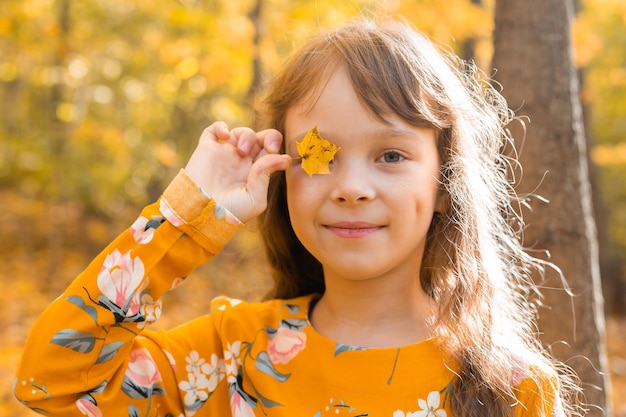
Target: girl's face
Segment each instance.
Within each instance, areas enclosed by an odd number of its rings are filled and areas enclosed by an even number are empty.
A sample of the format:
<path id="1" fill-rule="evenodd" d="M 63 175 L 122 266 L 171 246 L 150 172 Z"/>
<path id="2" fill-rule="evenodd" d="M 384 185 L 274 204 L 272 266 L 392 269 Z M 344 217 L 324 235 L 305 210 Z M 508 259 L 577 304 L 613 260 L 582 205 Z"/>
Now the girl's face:
<path id="1" fill-rule="evenodd" d="M 285 126 L 287 154 L 297 158 L 296 141 L 300 141 L 312 127 L 317 126 L 322 136 L 340 147 L 330 166 L 331 175 L 309 175 L 301 168 L 301 159 L 296 159 L 286 173 L 287 201 L 293 229 L 302 243 L 323 265 L 325 279 L 367 280 L 397 274 L 414 279 L 418 276 L 428 230 L 433 214 L 438 208 L 439 162 L 434 129 L 413 127 L 397 117 L 385 116 L 390 123 L 385 123 L 370 114 L 361 104 L 344 69 L 340 67 L 332 74 L 315 103 L 309 101 L 293 107 L 287 112 Z"/>

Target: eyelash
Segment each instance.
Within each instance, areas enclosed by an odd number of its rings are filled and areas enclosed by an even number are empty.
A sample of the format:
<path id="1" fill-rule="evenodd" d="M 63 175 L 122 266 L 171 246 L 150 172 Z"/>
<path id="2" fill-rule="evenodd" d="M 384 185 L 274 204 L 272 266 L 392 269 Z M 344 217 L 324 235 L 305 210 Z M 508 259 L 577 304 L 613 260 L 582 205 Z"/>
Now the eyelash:
<path id="1" fill-rule="evenodd" d="M 381 162 L 390 163 L 396 163 L 400 162 L 406 158 L 397 150 L 393 149 L 391 150 L 385 151 L 379 159 Z M 385 159 L 390 155 L 392 155 L 397 158 L 397 160 L 389 161 Z"/>

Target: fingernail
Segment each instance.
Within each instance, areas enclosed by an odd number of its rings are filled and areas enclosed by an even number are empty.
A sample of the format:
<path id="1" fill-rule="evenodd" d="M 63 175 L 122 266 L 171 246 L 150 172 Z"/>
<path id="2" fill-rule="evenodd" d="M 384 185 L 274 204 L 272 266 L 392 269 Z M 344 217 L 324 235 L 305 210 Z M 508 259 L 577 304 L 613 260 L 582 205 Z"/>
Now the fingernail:
<path id="1" fill-rule="evenodd" d="M 251 143 L 249 142 L 242 142 L 239 147 L 241 151 L 247 154 L 250 151 L 251 147 Z"/>

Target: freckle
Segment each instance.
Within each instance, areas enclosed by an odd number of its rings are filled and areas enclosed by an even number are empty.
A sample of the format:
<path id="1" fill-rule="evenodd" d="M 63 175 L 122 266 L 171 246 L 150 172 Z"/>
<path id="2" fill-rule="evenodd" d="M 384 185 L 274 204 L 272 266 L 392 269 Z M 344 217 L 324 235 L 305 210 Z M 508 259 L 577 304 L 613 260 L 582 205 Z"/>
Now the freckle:
<path id="1" fill-rule="evenodd" d="M 26 385 L 26 381 L 23 380 L 22 383 L 23 387 L 24 386 Z"/>
<path id="2" fill-rule="evenodd" d="M 36 390 L 32 390 L 31 393 L 32 395 L 33 393 L 33 395 L 37 393 L 37 391 Z"/>

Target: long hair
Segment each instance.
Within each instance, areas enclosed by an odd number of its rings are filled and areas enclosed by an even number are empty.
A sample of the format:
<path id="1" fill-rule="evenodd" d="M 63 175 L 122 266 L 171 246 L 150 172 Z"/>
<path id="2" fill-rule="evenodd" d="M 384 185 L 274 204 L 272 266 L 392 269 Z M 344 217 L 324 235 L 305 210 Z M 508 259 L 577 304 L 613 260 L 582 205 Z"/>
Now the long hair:
<path id="1" fill-rule="evenodd" d="M 457 366 L 451 405 L 454 415 L 461 417 L 511 417 L 515 403 L 515 381 L 520 369 L 524 369 L 537 390 L 555 391 L 557 385 L 568 385 L 566 378 L 559 382 L 558 364 L 543 352 L 535 336 L 533 309 L 525 296 L 536 290 L 529 277 L 530 271 L 545 265 L 524 251 L 519 233 L 523 225 L 511 177 L 513 160 L 502 152 L 512 143 L 505 126 L 515 118 L 502 96 L 486 81 L 479 76 L 476 67 L 438 49 L 429 40 L 406 23 L 395 20 L 373 21 L 362 19 L 313 39 L 292 55 L 271 83 L 265 102 L 266 124 L 284 133 L 286 112 L 294 105 L 310 100 L 333 68 L 344 66 L 361 102 L 384 122 L 386 115 L 397 115 L 411 125 L 435 128 L 441 165 L 441 191 L 447 208 L 434 216 L 428 234 L 420 275 L 421 287 L 438 304 L 435 331 L 442 348 Z M 275 281 L 273 297 L 284 298 L 324 292 L 324 279 L 321 265 L 298 240 L 290 224 L 284 172 L 278 172 L 271 178 L 268 196 L 268 209 L 260 216 L 260 227 Z"/>

